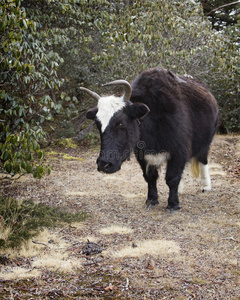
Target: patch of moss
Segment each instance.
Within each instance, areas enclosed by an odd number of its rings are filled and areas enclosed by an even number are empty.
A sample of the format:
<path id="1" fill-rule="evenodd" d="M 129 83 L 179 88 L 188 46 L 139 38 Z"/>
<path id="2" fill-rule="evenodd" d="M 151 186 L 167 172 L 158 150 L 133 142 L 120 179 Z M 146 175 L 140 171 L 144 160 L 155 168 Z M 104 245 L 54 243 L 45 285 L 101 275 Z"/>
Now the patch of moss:
<path id="1" fill-rule="evenodd" d="M 51 227 L 60 226 L 67 223 L 69 224 L 73 222 L 79 222 L 84 221 L 87 217 L 87 213 L 80 211 L 76 213 L 71 213 L 59 207 L 51 207 L 41 203 L 37 204 L 30 200 L 25 200 L 20 202 L 15 199 L 7 197 L 0 197 L 0 206 L 1 226 L 0 231 L 1 235 L 0 244 L 0 248 L 13 248 L 18 247 L 25 241 L 35 236 L 45 227 Z"/>
<path id="2" fill-rule="evenodd" d="M 47 152 L 46 152 L 48 156 L 51 156 L 51 159 L 56 159 L 60 156 L 62 156 L 63 159 L 70 160 L 83 161 L 84 159 L 72 156 L 68 154 L 54 151 L 49 151 Z"/>
<path id="3" fill-rule="evenodd" d="M 78 145 L 70 138 L 62 138 L 60 139 L 55 143 L 58 145 L 58 146 L 66 148 L 74 149 L 78 147 Z"/>
<path id="4" fill-rule="evenodd" d="M 64 159 L 69 160 L 83 161 L 83 159 L 81 158 L 74 157 L 67 154 L 64 154 L 63 157 Z"/>
<path id="5" fill-rule="evenodd" d="M 60 155 L 61 155 L 61 153 L 54 151 L 47 151 L 46 154 L 51 156 Z"/>

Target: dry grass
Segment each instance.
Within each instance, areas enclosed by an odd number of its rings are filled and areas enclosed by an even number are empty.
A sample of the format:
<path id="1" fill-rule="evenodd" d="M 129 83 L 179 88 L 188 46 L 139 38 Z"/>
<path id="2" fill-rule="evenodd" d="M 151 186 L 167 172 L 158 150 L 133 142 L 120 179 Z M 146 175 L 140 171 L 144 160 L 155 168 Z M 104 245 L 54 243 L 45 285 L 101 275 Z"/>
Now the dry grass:
<path id="1" fill-rule="evenodd" d="M 123 226 L 115 225 L 111 225 L 113 226 L 105 227 L 100 229 L 99 232 L 106 235 L 115 234 L 115 233 L 120 234 L 129 234 L 133 232 L 133 230 L 131 228 Z"/>
<path id="2" fill-rule="evenodd" d="M 127 246 L 119 250 L 118 252 L 112 253 L 112 256 L 121 258 L 122 257 L 139 257 L 145 255 L 145 254 L 157 256 L 167 256 L 170 254 L 178 254 L 180 250 L 180 248 L 176 243 L 172 241 L 160 240 L 144 240 L 136 242 L 134 248 L 131 244 L 131 246 Z"/>
<path id="3" fill-rule="evenodd" d="M 44 229 L 40 234 L 33 239 L 33 240 L 37 240 L 40 244 L 33 244 L 32 239 L 27 241 L 22 244 L 20 248 L 9 248 L 4 250 L 5 253 L 11 258 L 15 258 L 19 256 L 26 258 L 33 257 L 38 255 L 47 247 L 44 245 L 47 245 L 49 240 L 56 236 L 56 234 L 52 234 L 48 229 Z"/>
<path id="4" fill-rule="evenodd" d="M 73 258 L 69 258 L 67 253 L 58 252 L 54 251 L 49 252 L 51 253 L 46 254 L 42 254 L 35 259 L 33 260 L 32 265 L 35 269 L 36 268 L 44 269 L 56 272 L 66 273 L 70 273 L 76 271 L 76 269 L 81 268 L 82 262 L 80 259 Z"/>
<path id="5" fill-rule="evenodd" d="M 0 279 L 8 281 L 9 280 L 18 280 L 23 279 L 36 278 L 40 276 L 41 274 L 41 270 L 27 268 L 21 267 L 7 267 L 5 268 L 0 273 Z"/>
<path id="6" fill-rule="evenodd" d="M 27 181 L 19 183 L 18 192 L 27 187 L 27 193 L 40 202 L 68 206 L 73 210 L 84 209 L 93 216 L 85 221 L 83 226 L 73 225 L 61 232 L 57 231 L 52 239 L 56 242 L 50 245 L 47 239 L 37 238 L 49 247 L 38 245 L 43 253 L 36 253 L 31 250 L 29 254 L 21 252 L 22 256 L 29 256 L 34 271 L 40 271 L 41 279 L 49 270 L 56 277 L 57 272 L 67 270 L 67 275 L 58 275 L 59 281 L 51 284 L 51 288 L 62 286 L 65 298 L 84 299 L 103 299 L 108 297 L 123 299 L 234 299 L 239 299 L 240 291 L 240 220 L 239 178 L 233 177 L 231 171 L 237 167 L 239 137 L 217 136 L 213 144 L 210 159 L 210 171 L 212 178 L 212 191 L 208 193 L 201 193 L 199 179 L 193 179 L 188 168 L 186 172 L 184 193 L 180 196 L 181 210 L 173 215 L 164 211 L 167 204 L 168 188 L 164 181 L 164 169 L 162 170 L 158 184 L 160 204 L 152 210 L 146 210 L 144 206 L 147 192 L 147 186 L 143 178 L 140 168 L 134 159 L 124 164 L 118 173 L 109 176 L 96 172 L 96 152 L 84 152 L 77 155 L 85 160 L 79 161 L 60 160 L 52 162 L 53 173 L 39 182 Z M 88 240 L 103 244 L 104 252 L 87 258 L 81 254 L 81 248 Z M 73 295 L 70 288 L 71 284 L 76 286 L 77 293 Z M 48 286 L 47 278 L 41 280 Z M 78 243 L 75 248 L 70 247 L 73 243 Z M 59 268 L 54 268 L 54 259 Z M 111 281 L 105 284 L 111 274 Z M 115 289 L 120 293 L 114 294 Z M 138 247 L 132 247 L 133 243 Z M 81 278 L 80 282 L 75 278 Z"/>
<path id="7" fill-rule="evenodd" d="M 35 237 L 33 241 L 31 240 L 23 244 L 20 249 L 9 249 L 5 250 L 5 254 L 10 258 L 15 259 L 20 256 L 20 257 L 25 258 L 31 261 L 30 266 L 22 267 L 14 267 L 16 266 L 8 267 L 3 267 L 0 272 L 0 279 L 5 280 L 19 279 L 37 277 L 41 275 L 44 270 L 50 270 L 54 272 L 70 273 L 79 268 L 81 268 L 82 263 L 81 259 L 74 258 L 70 258 L 67 249 L 72 245 L 64 240 L 59 233 L 50 231 L 48 229 L 44 229 L 39 235 Z"/>

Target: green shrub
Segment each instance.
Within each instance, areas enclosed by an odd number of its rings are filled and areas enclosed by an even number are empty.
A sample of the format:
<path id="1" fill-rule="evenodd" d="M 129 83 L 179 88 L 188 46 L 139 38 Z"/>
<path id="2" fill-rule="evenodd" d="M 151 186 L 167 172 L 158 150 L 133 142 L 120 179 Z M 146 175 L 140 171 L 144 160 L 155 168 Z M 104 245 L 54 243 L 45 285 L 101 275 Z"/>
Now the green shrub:
<path id="1" fill-rule="evenodd" d="M 15 199 L 8 197 L 0 197 L 0 248 L 13 248 L 18 247 L 25 241 L 35 236 L 45 227 L 52 227 L 59 226 L 65 223 L 68 223 L 84 221 L 88 215 L 86 213 L 81 211 L 76 213 L 71 213 L 64 210 L 64 208 L 55 207 L 51 207 L 41 203 L 37 204 L 31 200 L 27 200 L 19 201 Z"/>

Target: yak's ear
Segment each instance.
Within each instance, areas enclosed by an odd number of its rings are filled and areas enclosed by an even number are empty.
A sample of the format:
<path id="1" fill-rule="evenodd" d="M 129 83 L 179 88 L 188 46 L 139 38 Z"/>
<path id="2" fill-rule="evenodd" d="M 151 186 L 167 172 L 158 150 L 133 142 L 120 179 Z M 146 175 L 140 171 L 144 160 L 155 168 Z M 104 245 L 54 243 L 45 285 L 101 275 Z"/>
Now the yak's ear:
<path id="1" fill-rule="evenodd" d="M 98 108 L 96 107 L 93 108 L 87 111 L 86 116 L 87 120 L 88 119 L 94 120 L 98 111 Z"/>
<path id="2" fill-rule="evenodd" d="M 149 107 L 146 105 L 142 103 L 133 103 L 132 105 L 128 106 L 130 116 L 134 119 L 141 119 L 145 117 L 150 111 Z"/>

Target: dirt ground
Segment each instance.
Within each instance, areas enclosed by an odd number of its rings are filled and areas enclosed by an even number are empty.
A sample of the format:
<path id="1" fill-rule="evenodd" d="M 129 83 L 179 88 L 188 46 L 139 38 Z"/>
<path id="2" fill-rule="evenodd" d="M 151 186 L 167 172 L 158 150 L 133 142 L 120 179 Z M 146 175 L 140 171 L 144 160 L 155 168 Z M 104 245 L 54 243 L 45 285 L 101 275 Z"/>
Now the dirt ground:
<path id="1" fill-rule="evenodd" d="M 39 181 L 33 179 L 29 176 L 20 178 L 16 183 L 3 187 L 4 194 L 14 193 L 17 198 L 28 198 L 55 206 L 67 206 L 71 211 L 85 210 L 90 216 L 81 224 L 74 224 L 53 230 L 47 229 L 17 254 L 11 253 L 9 262 L 0 266 L 0 299 L 225 299 L 240 299 L 240 136 L 216 136 L 212 145 L 210 157 L 210 172 L 212 180 L 212 191 L 208 193 L 201 193 L 199 179 L 193 179 L 188 169 L 186 170 L 184 194 L 180 195 L 181 210 L 176 213 L 168 213 L 165 209 L 167 203 L 168 189 L 164 181 L 164 167 L 158 182 L 160 204 L 152 210 L 146 210 L 145 203 L 147 192 L 147 185 L 143 178 L 140 168 L 134 158 L 124 164 L 118 173 L 107 175 L 97 172 L 96 165 L 98 150 L 81 147 L 73 150 L 64 149 L 63 153 L 48 152 L 47 157 L 52 167 L 52 174 Z M 83 250 L 88 240 L 93 243 L 97 253 L 86 255 Z"/>

